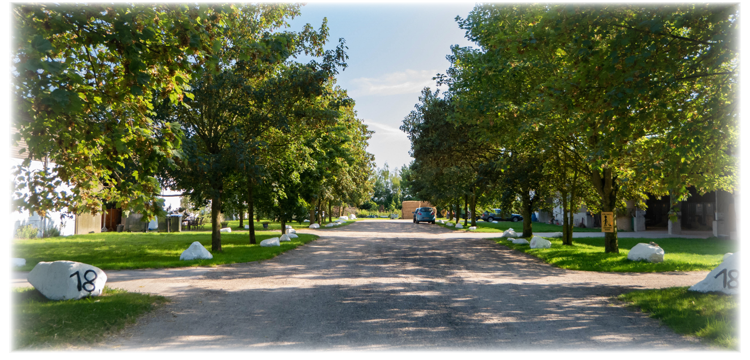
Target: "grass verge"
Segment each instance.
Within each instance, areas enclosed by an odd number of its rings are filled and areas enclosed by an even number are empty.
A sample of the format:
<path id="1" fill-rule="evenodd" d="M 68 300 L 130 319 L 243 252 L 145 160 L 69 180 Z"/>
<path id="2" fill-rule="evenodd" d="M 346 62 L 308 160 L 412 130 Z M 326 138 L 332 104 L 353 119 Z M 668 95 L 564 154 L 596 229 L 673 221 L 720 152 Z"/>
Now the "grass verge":
<path id="1" fill-rule="evenodd" d="M 565 246 L 560 239 L 546 238 L 552 243 L 552 247 L 548 249 L 532 249 L 527 245 L 517 245 L 505 239 L 492 239 L 498 243 L 519 251 L 533 255 L 552 265 L 566 269 L 592 271 L 615 272 L 653 272 L 712 270 L 722 262 L 724 253 L 735 252 L 737 248 L 734 242 L 716 239 L 692 239 L 676 238 L 648 239 L 624 238 L 618 239 L 620 254 L 604 253 L 604 238 L 580 238 L 574 239 L 574 246 Z M 660 263 L 651 263 L 643 261 L 631 261 L 626 258 L 629 250 L 638 243 L 653 241 L 664 249 L 665 253 L 664 261 Z"/>
<path id="2" fill-rule="evenodd" d="M 123 329 L 125 325 L 134 323 L 139 316 L 152 310 L 168 301 L 165 297 L 144 294 L 130 293 L 123 290 L 105 287 L 101 296 L 62 301 L 49 300 L 33 288 L 13 288 L 13 312 L 14 316 L 13 343 L 14 350 L 25 349 L 51 349 L 73 345 L 97 343 L 106 336 Z"/>
<path id="3" fill-rule="evenodd" d="M 477 221 L 476 230 L 472 230 L 472 232 L 502 232 L 511 228 L 520 234 L 523 230 L 523 223 L 521 222 L 499 221 L 498 223 L 494 223 L 482 221 Z M 532 222 L 532 230 L 535 232 L 563 232 L 563 227 L 558 225 L 554 225 L 537 222 Z M 574 227 L 574 232 L 601 232 L 601 229 L 597 228 L 582 228 Z M 468 229 L 471 225 L 471 221 L 468 221 L 467 225 L 462 229 L 455 229 L 455 227 L 450 227 L 436 223 L 439 225 L 452 230 L 463 231 L 469 231 Z M 463 226 L 463 221 L 460 222 Z"/>
<path id="4" fill-rule="evenodd" d="M 298 234 L 299 237 L 290 242 L 281 242 L 281 247 L 259 247 L 260 240 L 280 236 L 279 232 L 267 231 L 255 233 L 258 244 L 249 244 L 248 232 L 222 233 L 222 252 L 212 253 L 214 259 L 183 261 L 179 260 L 181 253 L 189 247 L 194 241 L 198 241 L 210 251 L 211 247 L 211 236 L 209 232 L 151 233 L 106 233 L 39 239 L 13 240 L 14 257 L 26 258 L 27 265 L 16 270 L 29 271 L 40 261 L 72 260 L 93 265 L 105 270 L 159 268 L 197 266 L 204 266 L 248 262 L 272 258 L 281 253 L 314 240 L 317 236 L 309 234 Z"/>
<path id="5" fill-rule="evenodd" d="M 658 319 L 679 334 L 696 336 L 722 348 L 737 350 L 739 321 L 738 316 L 738 309 L 739 301 L 736 296 L 713 293 L 701 293 L 688 291 L 686 287 L 677 287 L 673 288 L 645 290 L 639 290 L 620 295 L 619 299 L 639 308 L 653 318 Z"/>

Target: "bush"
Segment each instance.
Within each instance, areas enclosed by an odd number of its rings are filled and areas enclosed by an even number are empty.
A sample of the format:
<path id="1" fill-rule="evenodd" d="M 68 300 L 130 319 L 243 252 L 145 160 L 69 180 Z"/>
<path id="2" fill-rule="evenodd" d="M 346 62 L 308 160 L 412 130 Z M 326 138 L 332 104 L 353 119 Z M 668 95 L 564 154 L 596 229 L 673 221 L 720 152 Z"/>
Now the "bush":
<path id="1" fill-rule="evenodd" d="M 38 232 L 38 228 L 33 225 L 29 224 L 28 225 L 24 225 L 19 227 L 16 232 L 15 236 L 16 238 L 25 239 L 32 239 L 37 237 Z"/>
<path id="2" fill-rule="evenodd" d="M 50 222 L 47 227 L 43 229 L 43 237 L 46 238 L 55 237 L 59 237 L 61 233 L 60 229 Z"/>
<path id="3" fill-rule="evenodd" d="M 229 222 L 227 221 L 222 221 L 221 223 L 220 221 L 221 227 L 221 228 L 225 228 L 229 226 Z"/>

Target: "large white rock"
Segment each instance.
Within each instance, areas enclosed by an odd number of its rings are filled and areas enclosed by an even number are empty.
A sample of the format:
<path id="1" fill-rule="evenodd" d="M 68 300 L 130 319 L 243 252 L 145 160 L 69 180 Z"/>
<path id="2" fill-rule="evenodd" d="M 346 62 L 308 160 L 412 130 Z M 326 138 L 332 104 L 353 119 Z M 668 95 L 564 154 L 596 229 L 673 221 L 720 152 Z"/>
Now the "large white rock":
<path id="1" fill-rule="evenodd" d="M 310 222 L 310 220 L 308 219 L 306 219 L 302 222 Z"/>
<path id="2" fill-rule="evenodd" d="M 298 238 L 298 235 L 295 233 L 290 233 L 288 234 L 289 238 Z"/>
<path id="3" fill-rule="evenodd" d="M 280 238 L 279 240 L 282 241 L 291 241 L 291 239 L 289 235 L 287 234 L 283 234 Z"/>
<path id="4" fill-rule="evenodd" d="M 729 253 L 724 259 L 722 263 L 708 274 L 705 279 L 690 287 L 688 290 L 706 293 L 707 292 L 721 292 L 727 294 L 739 294 L 739 258 L 737 255 Z"/>
<path id="5" fill-rule="evenodd" d="M 335 223 L 329 223 L 324 226 L 326 227 L 331 227 L 335 226 Z"/>
<path id="6" fill-rule="evenodd" d="M 447 222 L 446 224 L 445 222 L 445 225 L 449 226 L 453 226 L 455 225 L 451 222 Z"/>
<path id="7" fill-rule="evenodd" d="M 345 221 L 346 221 L 350 219 L 346 216 L 340 216 L 339 219 Z"/>
<path id="8" fill-rule="evenodd" d="M 512 243 L 517 244 L 529 244 L 529 242 L 527 240 L 523 239 L 517 239 L 511 238 L 507 240 L 510 240 Z"/>
<path id="9" fill-rule="evenodd" d="M 653 263 L 658 263 L 663 261 L 665 252 L 662 248 L 650 244 L 644 243 L 639 243 L 629 250 L 627 259 L 633 261 L 637 261 L 644 260 Z"/>
<path id="10" fill-rule="evenodd" d="M 357 219 L 357 218 L 354 214 L 350 214 L 349 219 L 352 220 Z"/>
<path id="11" fill-rule="evenodd" d="M 469 227 L 469 230 L 476 230 L 477 229 L 476 226 L 473 226 Z"/>
<path id="12" fill-rule="evenodd" d="M 245 230 L 246 229 L 249 229 L 249 225 L 244 225 Z"/>
<path id="13" fill-rule="evenodd" d="M 464 228 L 463 227 L 460 223 L 457 223 L 455 226 L 455 228 L 460 229 Z"/>
<path id="14" fill-rule="evenodd" d="M 285 228 L 288 229 L 292 229 L 293 227 L 289 225 L 285 225 Z"/>
<path id="15" fill-rule="evenodd" d="M 220 232 L 225 233 L 231 233 L 231 228 L 227 227 L 228 228 L 222 228 L 221 227 Z"/>
<path id="16" fill-rule="evenodd" d="M 180 259 L 181 260 L 209 259 L 213 258 L 212 254 L 199 242 L 195 241 L 181 254 Z"/>
<path id="17" fill-rule="evenodd" d="M 563 237 L 563 233 L 561 232 L 556 232 L 554 233 L 553 233 L 549 236 L 547 237 L 556 238 L 561 238 Z"/>
<path id="18" fill-rule="evenodd" d="M 30 284 L 46 297 L 53 300 L 61 300 L 78 299 L 89 296 L 97 296 L 101 294 L 107 280 L 107 276 L 102 270 L 95 266 L 83 263 L 71 261 L 56 261 L 52 262 L 39 262 L 28 275 L 27 279 Z"/>
<path id="19" fill-rule="evenodd" d="M 153 217 L 155 218 L 149 222 L 148 226 L 148 230 L 158 230 L 158 221 L 157 217 Z"/>
<path id="20" fill-rule="evenodd" d="M 21 267 L 26 265 L 26 260 L 23 258 L 12 258 L 12 260 L 13 266 L 17 267 Z"/>
<path id="21" fill-rule="evenodd" d="M 288 229 L 287 232 L 289 234 L 296 234 L 296 230 L 294 229 Z"/>
<path id="22" fill-rule="evenodd" d="M 551 242 L 540 237 L 536 236 L 534 236 L 531 241 L 530 244 L 530 248 L 551 248 Z"/>
<path id="23" fill-rule="evenodd" d="M 261 241 L 260 246 L 265 247 L 280 246 L 280 239 L 277 237 L 273 237 L 275 238 L 272 238 L 264 240 Z"/>
<path id="24" fill-rule="evenodd" d="M 320 226 L 318 223 L 314 223 L 310 225 L 309 228 L 313 229 L 317 229 L 321 227 Z"/>
<path id="25" fill-rule="evenodd" d="M 497 224 L 499 222 L 495 220 L 496 221 L 493 221 L 491 222 Z"/>

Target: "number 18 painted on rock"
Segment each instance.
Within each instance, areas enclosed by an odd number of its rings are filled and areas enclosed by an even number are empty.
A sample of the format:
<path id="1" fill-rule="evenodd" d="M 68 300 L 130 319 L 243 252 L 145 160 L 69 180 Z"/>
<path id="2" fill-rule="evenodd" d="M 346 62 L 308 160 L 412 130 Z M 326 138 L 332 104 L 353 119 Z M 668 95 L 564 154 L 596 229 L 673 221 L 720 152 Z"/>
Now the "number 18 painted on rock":
<path id="1" fill-rule="evenodd" d="M 70 261 L 57 261 L 53 262 L 39 262 L 29 274 L 27 279 L 32 285 L 46 297 L 53 300 L 59 300 L 78 299 L 89 296 L 97 296 L 101 294 L 107 280 L 106 274 L 100 269 L 94 266 L 82 263 Z"/>

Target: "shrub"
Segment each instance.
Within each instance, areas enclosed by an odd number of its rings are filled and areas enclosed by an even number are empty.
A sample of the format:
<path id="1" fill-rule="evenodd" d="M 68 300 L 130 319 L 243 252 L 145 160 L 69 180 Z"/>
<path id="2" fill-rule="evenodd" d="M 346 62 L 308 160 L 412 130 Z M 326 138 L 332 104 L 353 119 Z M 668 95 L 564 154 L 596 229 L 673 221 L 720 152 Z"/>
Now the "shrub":
<path id="1" fill-rule="evenodd" d="M 19 227 L 16 232 L 15 236 L 16 238 L 25 239 L 32 239 L 37 237 L 38 232 L 38 228 L 33 225 L 29 224 L 28 225 L 24 225 Z"/>
<path id="2" fill-rule="evenodd" d="M 46 238 L 55 237 L 59 237 L 61 232 L 60 229 L 50 222 L 51 223 L 48 223 L 47 227 L 43 229 L 43 237 Z"/>
<path id="3" fill-rule="evenodd" d="M 222 221 L 224 222 L 220 222 L 221 226 L 221 228 L 225 228 L 229 226 L 229 222 L 227 221 Z"/>

